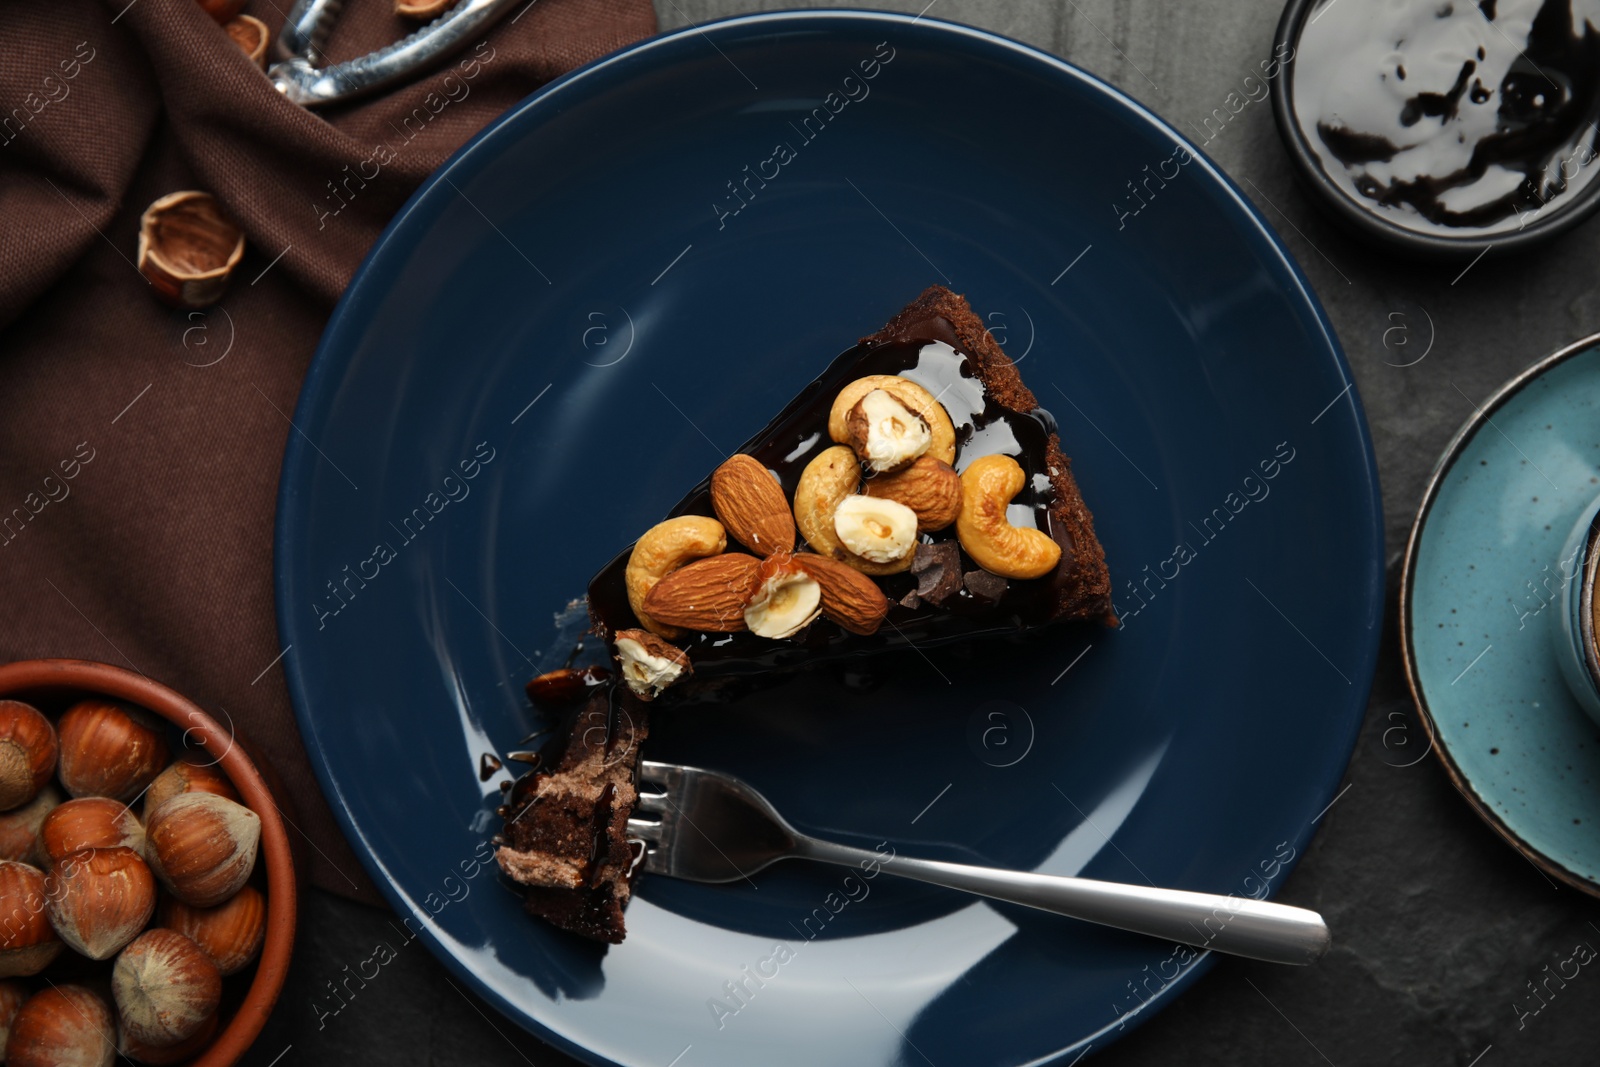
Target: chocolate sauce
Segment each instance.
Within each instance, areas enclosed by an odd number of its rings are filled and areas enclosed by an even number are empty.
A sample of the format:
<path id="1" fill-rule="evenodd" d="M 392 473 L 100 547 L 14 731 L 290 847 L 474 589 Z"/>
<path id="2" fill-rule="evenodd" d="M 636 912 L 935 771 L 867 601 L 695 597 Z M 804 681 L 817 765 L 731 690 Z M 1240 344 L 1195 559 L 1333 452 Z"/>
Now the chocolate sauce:
<path id="1" fill-rule="evenodd" d="M 582 650 L 583 646 L 580 642 L 569 659 L 569 665 L 537 676 L 526 683 L 525 690 L 531 702 L 537 705 L 559 707 L 585 700 L 593 690 L 605 684 L 610 678 L 610 671 L 598 664 L 577 668 L 570 666 L 571 658 L 575 658 Z"/>
<path id="2" fill-rule="evenodd" d="M 1357 203 L 1396 225 L 1429 234 L 1484 235 L 1512 232 L 1574 200 L 1600 168 L 1600 0 L 1425 0 L 1405 4 L 1389 0 L 1325 0 L 1308 14 L 1295 49 L 1292 90 L 1294 117 L 1330 180 Z"/>
<path id="3" fill-rule="evenodd" d="M 537 752 L 516 752 L 508 754 L 507 758 L 530 764 L 533 768 L 515 780 L 500 812 L 501 817 L 520 818 L 524 807 L 532 801 L 540 783 L 565 764 L 570 748 L 582 746 L 571 754 L 576 758 L 583 749 L 602 748 L 607 758 L 611 756 L 619 734 L 622 716 L 628 713 L 620 706 L 626 688 L 613 684 L 602 696 L 607 701 L 603 738 L 595 736 L 596 727 L 581 728 L 580 719 L 591 709 L 589 704 L 566 711 L 557 727 L 542 730 L 531 736 L 549 736 L 546 742 Z M 602 694 L 594 694 L 590 701 L 601 698 Z"/>
<path id="4" fill-rule="evenodd" d="M 611 844 L 610 825 L 613 817 L 615 793 L 615 785 L 607 783 L 595 805 L 592 849 L 584 872 L 584 882 L 587 887 L 592 888 L 598 884 L 599 876 L 610 856 Z"/>
<path id="5" fill-rule="evenodd" d="M 989 599 L 964 589 L 937 605 L 903 599 L 917 588 L 917 577 L 906 572 L 876 579 L 892 604 L 884 626 L 873 636 L 854 635 L 822 617 L 794 638 L 778 642 L 748 633 L 692 633 L 675 642 L 690 655 L 697 677 L 712 674 L 746 674 L 893 647 L 934 645 L 986 635 L 1014 633 L 1055 619 L 1073 549 L 1070 533 L 1056 523 L 1049 510 L 1057 497 L 1045 465 L 1048 439 L 1057 430 L 1053 417 L 1042 408 L 1024 414 L 1005 407 L 990 396 L 946 319 L 934 316 L 909 325 L 889 341 L 856 345 L 839 356 L 756 437 L 740 448 L 774 472 L 790 500 L 807 463 L 833 444 L 826 432 L 827 419 L 835 396 L 848 383 L 869 374 L 901 375 L 922 385 L 946 408 L 957 432 L 957 471 L 984 455 L 1002 453 L 1015 457 L 1026 475 L 1025 485 L 1007 511 L 1013 525 L 1042 529 L 1063 546 L 1063 563 L 1053 575 L 1031 580 L 1010 580 L 997 598 Z M 625 594 L 624 575 L 631 545 L 600 570 L 587 589 L 591 613 L 608 633 L 638 625 Z M 669 512 L 668 517 L 690 514 L 712 516 L 708 476 Z M 952 527 L 922 537 L 931 543 L 957 540 Z M 977 567 L 963 556 L 965 570 Z"/>

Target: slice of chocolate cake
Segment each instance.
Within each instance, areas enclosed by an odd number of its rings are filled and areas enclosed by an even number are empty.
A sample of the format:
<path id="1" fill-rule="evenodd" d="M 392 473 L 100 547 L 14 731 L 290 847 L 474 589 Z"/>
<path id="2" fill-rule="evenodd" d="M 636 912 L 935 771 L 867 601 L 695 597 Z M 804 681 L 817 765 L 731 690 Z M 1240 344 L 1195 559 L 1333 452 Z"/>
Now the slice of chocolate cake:
<path id="1" fill-rule="evenodd" d="M 561 928 L 595 940 L 618 943 L 625 937 L 623 914 L 643 844 L 629 843 L 626 825 L 638 802 L 635 778 L 640 746 L 648 732 L 645 706 L 623 686 L 599 688 L 539 756 L 539 765 L 515 784 L 503 809 L 505 821 L 495 858 L 506 874 L 525 887 L 525 909 Z"/>
<path id="2" fill-rule="evenodd" d="M 595 631 L 609 640 L 625 676 L 649 675 L 634 691 L 648 700 L 692 670 L 700 678 L 764 672 L 914 645 L 921 648 L 986 636 L 1021 633 L 1066 619 L 1114 623 L 1105 557 L 1052 419 L 965 299 L 936 285 L 835 361 L 766 427 L 592 579 L 587 593 Z M 656 638 L 648 650 L 635 639 L 639 626 Z"/>
<path id="3" fill-rule="evenodd" d="M 588 589 L 590 620 L 620 666 L 621 683 L 590 690 L 569 668 L 534 680 L 529 689 L 594 693 L 537 768 L 511 788 L 497 859 L 507 874 L 526 887 L 527 910 L 571 931 L 604 942 L 624 939 L 623 912 L 644 845 L 627 839 L 627 821 L 637 804 L 636 765 L 646 732 L 645 702 L 734 675 L 752 676 L 838 658 L 1032 631 L 1070 619 L 1115 624 L 1104 554 L 1051 418 L 963 298 L 936 285 L 835 361 L 765 428 L 593 578 Z"/>

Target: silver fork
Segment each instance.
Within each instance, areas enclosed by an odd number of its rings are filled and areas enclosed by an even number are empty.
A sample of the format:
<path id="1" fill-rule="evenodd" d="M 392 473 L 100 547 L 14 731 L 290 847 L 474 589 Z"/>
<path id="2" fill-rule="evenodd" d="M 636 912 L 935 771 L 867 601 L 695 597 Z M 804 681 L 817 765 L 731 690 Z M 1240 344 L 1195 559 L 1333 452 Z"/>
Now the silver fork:
<path id="1" fill-rule="evenodd" d="M 1320 915 L 1310 910 L 1251 899 L 976 866 L 882 854 L 799 834 L 752 786 L 730 775 L 687 766 L 641 761 L 639 810 L 653 818 L 630 818 L 629 834 L 645 842 L 645 871 L 698 882 L 723 883 L 745 879 L 781 859 L 801 858 L 863 869 L 876 865 L 888 873 L 1163 939 L 1270 962 L 1303 965 L 1316 961 L 1330 946 L 1330 934 Z"/>

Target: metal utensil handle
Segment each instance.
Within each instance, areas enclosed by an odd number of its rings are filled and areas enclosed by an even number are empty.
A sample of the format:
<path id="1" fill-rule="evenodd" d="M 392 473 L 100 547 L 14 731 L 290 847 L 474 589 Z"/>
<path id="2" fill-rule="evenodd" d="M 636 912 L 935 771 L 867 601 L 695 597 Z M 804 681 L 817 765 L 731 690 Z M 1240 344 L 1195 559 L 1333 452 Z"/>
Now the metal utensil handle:
<path id="1" fill-rule="evenodd" d="M 1300 965 L 1312 963 L 1329 948 L 1330 934 L 1320 915 L 1310 910 L 1246 898 L 1120 884 L 1075 877 L 1048 875 L 896 856 L 886 859 L 881 854 L 808 837 L 800 838 L 794 856 L 849 866 L 878 865 L 888 873 L 1177 942 L 1270 962 Z"/>
<path id="2" fill-rule="evenodd" d="M 313 58 L 324 43 L 343 0 L 299 0 L 279 36 L 278 49 L 289 57 L 269 68 L 268 76 L 281 93 L 302 106 L 315 107 L 354 97 L 410 77 L 453 54 L 505 12 L 513 0 L 462 0 L 433 22 L 393 44 L 356 59 L 326 67 L 318 67 Z"/>
<path id="3" fill-rule="evenodd" d="M 343 0 L 297 0 L 291 9 L 277 39 L 276 48 L 278 58 L 285 60 L 298 56 L 311 58 L 321 51 L 343 6 Z"/>

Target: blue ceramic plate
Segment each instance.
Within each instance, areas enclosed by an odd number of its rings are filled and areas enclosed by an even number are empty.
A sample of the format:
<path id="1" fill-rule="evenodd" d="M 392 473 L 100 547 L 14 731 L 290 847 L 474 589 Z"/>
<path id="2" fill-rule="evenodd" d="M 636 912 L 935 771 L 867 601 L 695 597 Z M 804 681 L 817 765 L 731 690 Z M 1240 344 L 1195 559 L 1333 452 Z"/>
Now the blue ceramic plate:
<path id="1" fill-rule="evenodd" d="M 957 1063 L 975 1067 L 1067 1060 L 1104 1043 L 1194 979 L 1205 960 L 1176 947 L 924 886 L 792 863 L 730 888 L 644 879 L 621 947 L 605 951 L 529 920 L 483 859 L 500 782 L 479 783 L 479 754 L 509 750 L 540 723 L 522 695 L 522 681 L 568 653 L 559 615 L 588 579 L 826 365 L 933 281 L 966 293 L 1056 415 L 1110 558 L 1124 629 L 1066 628 L 1040 642 L 889 658 L 867 672 L 802 674 L 754 700 L 655 717 L 649 753 L 741 774 L 805 830 L 902 852 L 1224 893 L 1266 894 L 1283 879 L 1337 785 L 1362 716 L 1379 633 L 1382 576 L 1378 489 L 1365 424 L 1336 340 L 1290 255 L 1238 191 L 1174 131 L 1130 99 L 1055 58 L 978 30 L 887 14 L 819 12 L 745 17 L 648 41 L 561 80 L 509 113 L 447 163 L 396 218 L 343 299 L 306 381 L 283 471 L 276 583 L 289 682 L 308 749 L 345 831 L 392 902 L 458 976 L 532 1031 L 590 1061 L 633 1065 Z"/>
<path id="2" fill-rule="evenodd" d="M 1545 872 L 1600 897 L 1600 730 L 1582 710 L 1563 680 L 1551 631 L 1559 626 L 1564 573 L 1563 546 L 1571 529 L 1600 492 L 1600 337 L 1590 337 L 1541 360 L 1489 397 L 1457 435 L 1439 463 L 1412 531 L 1402 585 L 1403 641 L 1407 673 L 1428 733 L 1455 784 L 1492 828 Z"/>

